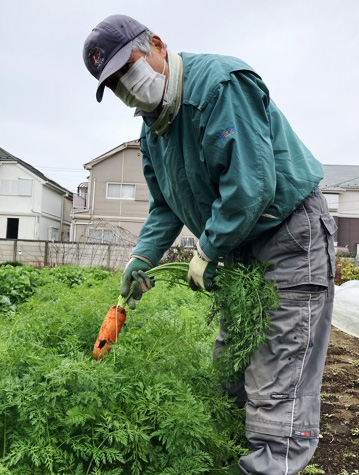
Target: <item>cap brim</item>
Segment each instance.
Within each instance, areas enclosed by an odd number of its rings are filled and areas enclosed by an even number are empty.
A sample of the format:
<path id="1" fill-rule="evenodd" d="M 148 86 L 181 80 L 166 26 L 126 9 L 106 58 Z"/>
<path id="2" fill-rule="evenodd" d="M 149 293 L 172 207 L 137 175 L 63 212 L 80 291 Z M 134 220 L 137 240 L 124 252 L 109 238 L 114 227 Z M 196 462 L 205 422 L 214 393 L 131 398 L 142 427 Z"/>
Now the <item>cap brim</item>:
<path id="1" fill-rule="evenodd" d="M 127 62 L 131 54 L 132 50 L 132 41 L 130 41 L 113 56 L 108 62 L 103 70 L 99 79 L 98 85 L 96 93 L 96 98 L 98 102 L 101 102 L 103 97 L 105 86 L 105 81 L 113 74 L 123 67 Z"/>

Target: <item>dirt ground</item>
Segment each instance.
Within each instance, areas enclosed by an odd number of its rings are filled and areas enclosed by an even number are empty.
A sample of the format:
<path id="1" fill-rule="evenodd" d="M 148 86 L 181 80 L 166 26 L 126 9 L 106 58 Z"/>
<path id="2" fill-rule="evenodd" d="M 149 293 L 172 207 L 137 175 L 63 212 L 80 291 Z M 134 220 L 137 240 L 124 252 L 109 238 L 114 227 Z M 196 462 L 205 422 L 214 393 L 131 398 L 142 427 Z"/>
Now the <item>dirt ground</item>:
<path id="1" fill-rule="evenodd" d="M 322 389 L 321 436 L 319 446 L 311 462 L 324 471 L 326 475 L 350 475 L 359 474 L 359 338 L 355 338 L 332 327 L 331 339 L 327 357 Z"/>

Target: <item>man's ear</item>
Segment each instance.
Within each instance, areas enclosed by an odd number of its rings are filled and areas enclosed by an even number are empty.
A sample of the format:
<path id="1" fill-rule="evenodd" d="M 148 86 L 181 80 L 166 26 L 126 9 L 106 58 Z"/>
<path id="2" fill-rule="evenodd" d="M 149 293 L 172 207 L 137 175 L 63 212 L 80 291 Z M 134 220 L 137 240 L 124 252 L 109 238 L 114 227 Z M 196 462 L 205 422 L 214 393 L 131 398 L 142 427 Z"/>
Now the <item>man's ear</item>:
<path id="1" fill-rule="evenodd" d="M 158 35 L 152 35 L 150 40 L 150 44 L 159 51 L 164 58 L 166 55 L 166 46 L 165 44 Z"/>

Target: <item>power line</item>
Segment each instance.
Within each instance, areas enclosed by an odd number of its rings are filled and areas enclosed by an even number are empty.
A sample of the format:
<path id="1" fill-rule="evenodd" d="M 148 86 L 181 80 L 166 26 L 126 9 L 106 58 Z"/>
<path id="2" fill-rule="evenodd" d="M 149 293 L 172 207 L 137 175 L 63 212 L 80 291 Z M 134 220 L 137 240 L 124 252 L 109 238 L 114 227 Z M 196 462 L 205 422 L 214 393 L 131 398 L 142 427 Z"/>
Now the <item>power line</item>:
<path id="1" fill-rule="evenodd" d="M 50 170 L 61 170 L 83 172 L 88 172 L 88 170 L 76 168 L 72 168 L 58 167 L 51 167 L 37 166 L 35 165 L 33 166 L 39 169 Z"/>
<path id="2" fill-rule="evenodd" d="M 328 189 L 326 188 L 338 187 L 343 184 L 346 183 L 353 182 L 351 181 L 358 180 L 359 178 L 359 176 L 348 180 L 348 179 L 345 180 L 341 182 L 337 183 L 329 184 L 323 187 L 320 187 L 321 190 Z"/>

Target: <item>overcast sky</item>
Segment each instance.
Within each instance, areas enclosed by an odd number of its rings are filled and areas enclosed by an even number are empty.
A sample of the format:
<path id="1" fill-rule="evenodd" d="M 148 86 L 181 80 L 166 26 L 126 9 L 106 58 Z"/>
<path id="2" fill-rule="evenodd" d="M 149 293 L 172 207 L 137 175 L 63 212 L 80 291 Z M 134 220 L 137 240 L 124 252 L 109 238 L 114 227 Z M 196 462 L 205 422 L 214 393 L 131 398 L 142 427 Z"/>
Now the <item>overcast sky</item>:
<path id="1" fill-rule="evenodd" d="M 116 0 L 62 0 L 58 3 L 47 0 L 0 0 L 0 42 L 2 51 L 0 73 L 0 147 L 36 167 L 52 179 L 72 191 L 88 176 L 82 165 L 126 141 L 138 138 L 142 119 L 133 117 L 133 110 L 127 108 L 110 91 L 106 91 L 102 103 L 97 103 L 95 96 L 97 81 L 87 72 L 82 59 L 83 42 L 93 28 L 108 15 L 119 13 L 133 16 L 161 37 L 172 51 L 236 55 L 251 65 L 261 76 L 269 88 L 272 97 L 287 117 L 295 131 L 321 162 L 327 164 L 359 164 L 359 0 L 179 0 L 175 1 L 141 0 L 127 2 Z"/>

